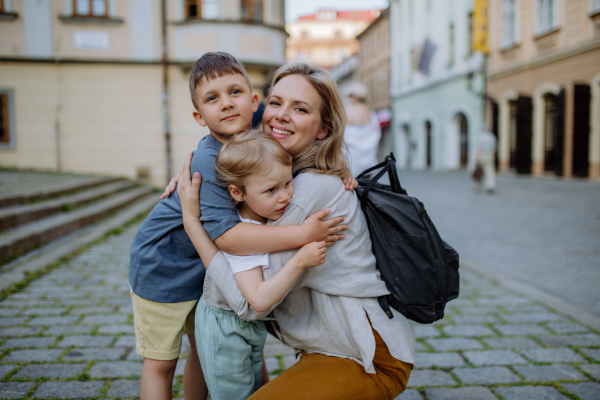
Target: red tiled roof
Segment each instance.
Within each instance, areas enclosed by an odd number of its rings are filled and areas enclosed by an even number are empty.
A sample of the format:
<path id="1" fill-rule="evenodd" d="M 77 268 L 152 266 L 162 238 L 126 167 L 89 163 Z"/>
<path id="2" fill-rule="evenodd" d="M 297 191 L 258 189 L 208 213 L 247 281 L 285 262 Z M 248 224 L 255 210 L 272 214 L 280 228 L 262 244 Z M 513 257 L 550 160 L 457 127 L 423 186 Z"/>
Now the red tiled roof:
<path id="1" fill-rule="evenodd" d="M 378 15 L 374 10 L 356 10 L 346 11 L 330 10 L 336 12 L 336 16 L 335 20 L 363 20 L 372 21 L 376 19 Z M 299 17 L 299 21 L 314 20 L 319 20 L 318 15 L 320 11 L 330 11 L 328 10 L 321 10 L 316 13 Z"/>

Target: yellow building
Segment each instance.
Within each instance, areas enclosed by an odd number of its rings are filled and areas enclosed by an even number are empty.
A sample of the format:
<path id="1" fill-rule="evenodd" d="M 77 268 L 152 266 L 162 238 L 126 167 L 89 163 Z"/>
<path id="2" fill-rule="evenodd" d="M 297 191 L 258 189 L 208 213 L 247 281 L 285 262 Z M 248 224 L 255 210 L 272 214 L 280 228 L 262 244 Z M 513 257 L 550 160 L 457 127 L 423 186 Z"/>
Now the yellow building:
<path id="1" fill-rule="evenodd" d="M 231 53 L 245 64 L 256 92 L 262 94 L 262 86 L 276 68 L 285 63 L 285 42 L 288 36 L 285 30 L 284 0 L 0 0 L 0 166 L 112 175 L 146 179 L 157 187 L 165 184 L 168 174 L 179 170 L 187 153 L 195 148 L 200 138 L 209 132 L 193 120 L 188 85 L 189 71 L 196 60 L 207 51 L 223 51 Z M 166 68 L 163 70 L 163 37 L 166 38 Z M 163 36 L 163 14 L 165 31 Z"/>
<path id="2" fill-rule="evenodd" d="M 495 102 L 492 125 L 499 138 L 499 166 L 501 170 L 513 169 L 519 173 L 546 174 L 563 176 L 600 177 L 600 0 L 490 0 L 490 52 L 488 66 L 488 94 Z"/>

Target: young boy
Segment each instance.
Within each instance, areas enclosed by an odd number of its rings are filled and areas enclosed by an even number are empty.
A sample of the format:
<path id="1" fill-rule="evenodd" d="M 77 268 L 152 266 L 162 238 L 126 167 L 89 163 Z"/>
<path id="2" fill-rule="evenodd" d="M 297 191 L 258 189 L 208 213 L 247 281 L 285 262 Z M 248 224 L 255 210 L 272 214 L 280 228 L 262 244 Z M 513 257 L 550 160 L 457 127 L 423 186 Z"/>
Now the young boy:
<path id="1" fill-rule="evenodd" d="M 141 384 L 141 398 L 170 399 L 172 394 L 172 382 L 184 332 L 188 335 L 191 346 L 183 377 L 185 398 L 205 399 L 207 391 L 198 359 L 193 333 L 196 304 L 202 295 L 205 269 L 195 248 L 184 230 L 179 197 L 176 193 L 162 201 L 154 208 L 138 230 L 131 249 L 129 276 L 133 304 L 137 354 L 144 357 Z M 333 226 L 342 221 L 338 218 L 321 221 L 328 213 L 324 211 L 313 215 L 300 226 L 267 226 L 241 222 L 226 188 L 218 185 L 214 163 L 220 148 L 227 138 L 250 127 L 252 116 L 258 105 L 258 97 L 252 94 L 251 84 L 243 65 L 230 54 L 220 52 L 207 53 L 198 60 L 191 71 L 189 85 L 192 102 L 195 108 L 193 116 L 199 125 L 209 127 L 210 134 L 200 140 L 191 165 L 191 173 L 198 172 L 202 175 L 201 196 L 201 220 L 211 239 L 225 252 L 235 255 L 259 254 L 297 248 L 314 241 L 334 241 L 341 228 Z M 244 249 L 237 244 L 239 237 L 244 237 Z"/>

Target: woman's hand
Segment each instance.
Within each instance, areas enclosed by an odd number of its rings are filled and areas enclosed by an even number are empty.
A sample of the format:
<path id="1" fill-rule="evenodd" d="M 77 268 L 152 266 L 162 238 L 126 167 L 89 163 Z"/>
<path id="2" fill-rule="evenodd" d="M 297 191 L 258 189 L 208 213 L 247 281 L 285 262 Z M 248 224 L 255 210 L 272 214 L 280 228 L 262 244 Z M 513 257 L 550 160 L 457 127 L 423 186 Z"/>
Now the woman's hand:
<path id="1" fill-rule="evenodd" d="M 190 153 L 187 157 L 182 170 L 178 176 L 182 177 L 177 189 L 181 204 L 182 214 L 184 219 L 189 218 L 200 219 L 200 204 L 199 193 L 201 182 L 201 175 L 196 171 L 191 179 L 190 176 L 190 169 L 193 153 Z"/>
<path id="2" fill-rule="evenodd" d="M 355 189 L 358 185 L 358 183 L 357 181 L 351 173 L 348 174 L 348 175 L 342 178 L 346 190 L 351 190 Z"/>
<path id="3" fill-rule="evenodd" d="M 325 241 L 327 246 L 333 245 L 337 240 L 341 240 L 344 236 L 338 233 L 348 229 L 347 225 L 337 225 L 344 221 L 344 217 L 335 217 L 323 222 L 322 219 L 328 216 L 331 210 L 327 208 L 308 217 L 300 226 L 304 233 L 306 243 Z"/>
<path id="4" fill-rule="evenodd" d="M 171 180 L 165 189 L 164 193 L 161 195 L 159 199 L 161 200 L 167 197 L 170 197 L 172 193 L 174 193 L 176 189 L 178 181 L 180 180 L 181 174 L 182 173 L 177 173 L 177 175 L 171 179 Z"/>

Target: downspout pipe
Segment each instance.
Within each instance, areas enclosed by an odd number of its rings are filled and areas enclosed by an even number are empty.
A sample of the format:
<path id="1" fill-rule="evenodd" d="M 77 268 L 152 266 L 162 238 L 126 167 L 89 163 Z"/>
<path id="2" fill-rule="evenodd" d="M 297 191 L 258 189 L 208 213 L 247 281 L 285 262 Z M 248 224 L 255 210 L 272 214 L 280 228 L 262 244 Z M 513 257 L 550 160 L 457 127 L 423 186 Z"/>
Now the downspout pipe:
<path id="1" fill-rule="evenodd" d="M 168 67 L 167 35 L 166 12 L 166 0 L 161 0 L 161 27 L 162 49 L 162 62 L 163 84 L 162 102 L 163 108 L 163 124 L 164 128 L 165 150 L 166 174 L 166 179 L 167 185 L 172 176 L 171 141 L 170 111 L 169 104 L 169 90 Z"/>

